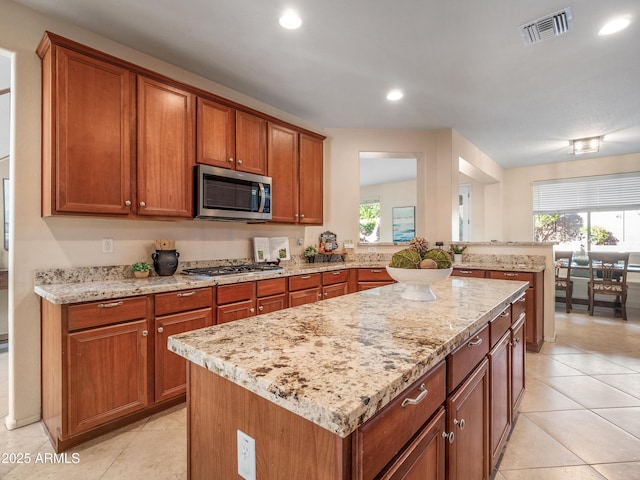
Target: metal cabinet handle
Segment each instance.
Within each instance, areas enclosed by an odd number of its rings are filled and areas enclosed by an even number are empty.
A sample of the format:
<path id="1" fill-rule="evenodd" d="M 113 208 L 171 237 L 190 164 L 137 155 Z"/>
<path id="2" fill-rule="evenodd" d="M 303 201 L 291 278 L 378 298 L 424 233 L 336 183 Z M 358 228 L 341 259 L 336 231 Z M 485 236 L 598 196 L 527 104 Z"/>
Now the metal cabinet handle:
<path id="1" fill-rule="evenodd" d="M 520 275 L 517 273 L 504 273 L 504 276 L 511 277 L 517 277 Z"/>
<path id="2" fill-rule="evenodd" d="M 526 297 L 524 296 L 523 296 L 516 301 L 520 302 L 524 302 L 526 301 Z"/>
<path id="3" fill-rule="evenodd" d="M 458 273 L 465 274 L 472 274 L 472 271 L 470 270 L 459 270 Z"/>
<path id="4" fill-rule="evenodd" d="M 139 203 L 139 206 L 144 207 L 146 206 L 146 203 L 143 201 Z"/>
<path id="5" fill-rule="evenodd" d="M 329 295 L 328 292 L 325 292 L 324 295 L 326 297 Z"/>
<path id="6" fill-rule="evenodd" d="M 339 275 L 343 272 L 332 272 L 333 275 Z"/>
<path id="7" fill-rule="evenodd" d="M 258 307 L 259 312 L 260 311 L 263 311 L 264 309 L 264 305 L 263 307 L 262 305 Z"/>
<path id="8" fill-rule="evenodd" d="M 318 298 L 322 298 L 322 293 L 318 293 L 317 296 Z"/>
<path id="9" fill-rule="evenodd" d="M 125 200 L 125 205 L 128 206 L 129 206 L 133 203 L 129 200 L 127 200 L 126 202 Z"/>
<path id="10" fill-rule="evenodd" d="M 374 273 L 379 273 L 383 271 L 380 269 L 371 269 L 371 272 Z"/>
<path id="11" fill-rule="evenodd" d="M 516 337 L 512 343 L 511 344 L 513 348 L 516 348 L 518 344 L 520 341 L 520 337 Z"/>
<path id="12" fill-rule="evenodd" d="M 510 312 L 507 310 L 505 311 L 498 316 L 502 317 L 506 317 L 510 315 Z"/>
<path id="13" fill-rule="evenodd" d="M 123 305 L 123 301 L 117 301 L 119 302 L 105 303 L 98 304 L 98 308 L 112 308 L 117 307 Z"/>
<path id="14" fill-rule="evenodd" d="M 164 330 L 163 327 L 159 327 L 157 330 L 158 333 L 163 333 Z"/>
<path id="15" fill-rule="evenodd" d="M 442 432 L 442 437 L 446 440 L 448 440 L 451 445 L 454 441 L 454 436 L 455 438 L 454 432 L 446 433 L 448 432 Z"/>
<path id="16" fill-rule="evenodd" d="M 407 405 L 414 405 L 419 403 L 428 395 L 428 391 L 425 387 L 424 383 L 419 387 L 420 393 L 415 399 L 409 398 L 405 398 L 400 406 L 404 407 Z"/>
<path id="17" fill-rule="evenodd" d="M 454 425 L 457 425 L 461 430 L 464 429 L 465 424 L 465 420 L 463 419 L 459 420 L 455 419 L 453 421 Z"/>
<path id="18" fill-rule="evenodd" d="M 299 277 L 303 280 L 309 279 L 312 277 L 309 275 L 306 275 Z"/>
<path id="19" fill-rule="evenodd" d="M 240 159 L 238 159 L 236 163 L 239 165 L 240 165 L 244 162 Z"/>
<path id="20" fill-rule="evenodd" d="M 293 215 L 295 216 L 293 217 L 298 218 L 299 216 L 299 214 L 297 213 Z"/>
<path id="21" fill-rule="evenodd" d="M 233 163 L 234 161 L 234 160 L 231 156 L 228 160 L 229 163 Z"/>
<path id="22" fill-rule="evenodd" d="M 304 218 L 305 216 L 306 215 L 302 214 L 301 213 L 300 218 Z"/>
<path id="23" fill-rule="evenodd" d="M 195 295 L 196 292 L 194 291 L 190 291 L 192 292 L 178 293 L 177 296 L 180 297 L 189 297 Z"/>
<path id="24" fill-rule="evenodd" d="M 471 347 L 477 346 L 481 344 L 483 340 L 479 337 L 476 337 L 476 339 L 468 343 L 468 346 Z"/>
<path id="25" fill-rule="evenodd" d="M 148 331 L 146 330 L 145 329 L 142 333 L 142 336 L 145 337 L 148 335 Z"/>
<path id="26" fill-rule="evenodd" d="M 255 308 L 251 307 L 249 311 L 251 312 L 249 313 L 255 313 Z"/>

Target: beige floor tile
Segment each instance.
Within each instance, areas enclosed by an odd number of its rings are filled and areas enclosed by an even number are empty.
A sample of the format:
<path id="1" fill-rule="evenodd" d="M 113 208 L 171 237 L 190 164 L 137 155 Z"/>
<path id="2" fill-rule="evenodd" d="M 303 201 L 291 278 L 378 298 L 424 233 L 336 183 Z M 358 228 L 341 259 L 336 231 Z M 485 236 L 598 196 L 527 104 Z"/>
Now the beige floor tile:
<path id="1" fill-rule="evenodd" d="M 501 472 L 517 469 L 521 469 L 558 466 L 580 465 L 584 463 L 581 459 L 529 419 L 527 414 L 520 414 L 510 438 L 499 467 Z"/>
<path id="2" fill-rule="evenodd" d="M 551 377 L 540 380 L 556 390 L 587 408 L 627 407 L 636 406 L 640 406 L 640 400 L 589 376 L 572 376 L 568 377 Z"/>
<path id="3" fill-rule="evenodd" d="M 502 472 L 506 480 L 569 480 L 609 480 L 608 478 L 601 475 L 589 466 L 585 465 L 583 466 L 560 467 L 546 468 L 537 468 L 521 470 L 506 471 Z"/>
<path id="4" fill-rule="evenodd" d="M 573 346 L 564 343 L 558 342 L 545 342 L 541 348 L 539 354 L 542 355 L 565 354 L 566 353 L 583 353 L 583 351 Z M 534 354 L 527 354 L 530 355 L 536 355 Z"/>
<path id="5" fill-rule="evenodd" d="M 640 407 L 631 407 L 629 408 L 622 408 L 600 409 L 593 410 L 593 412 L 597 414 L 631 434 L 640 439 Z"/>
<path id="6" fill-rule="evenodd" d="M 635 480 L 640 479 L 640 463 L 636 462 L 631 462 L 629 463 L 617 463 L 598 465 L 593 465 L 593 468 L 599 472 L 608 480 Z"/>
<path id="7" fill-rule="evenodd" d="M 640 461 L 640 440 L 592 412 L 587 410 L 577 410 L 573 411 L 545 412 L 527 414 L 529 419 L 548 433 L 587 464 L 617 462 L 631 462 Z"/>
<path id="8" fill-rule="evenodd" d="M 622 375 L 593 375 L 596 379 L 633 396 L 640 399 L 640 374 L 626 374 Z"/>
<path id="9" fill-rule="evenodd" d="M 501 472 L 496 472 L 495 477 L 494 476 L 493 480 L 506 480 L 506 477 L 503 476 Z"/>
<path id="10" fill-rule="evenodd" d="M 638 348 L 639 339 L 636 343 L 635 351 L 621 352 L 600 352 L 596 353 L 597 356 L 612 362 L 617 363 L 636 372 L 640 373 L 640 352 Z"/>
<path id="11" fill-rule="evenodd" d="M 136 480 L 146 478 L 156 480 L 181 480 L 186 478 L 187 439 L 185 431 L 174 430 L 165 432 L 160 437 L 157 431 L 144 431 L 138 432 L 133 440 L 107 470 L 101 480 Z"/>
<path id="12" fill-rule="evenodd" d="M 526 378 L 542 378 L 558 376 L 563 376 L 583 375 L 585 374 L 562 363 L 555 360 L 553 356 L 543 355 L 527 355 L 526 362 Z"/>
<path id="13" fill-rule="evenodd" d="M 151 416 L 141 429 L 144 431 L 155 431 L 180 430 L 186 433 L 187 421 L 187 413 L 186 404 L 183 403 L 170 409 Z"/>
<path id="14" fill-rule="evenodd" d="M 520 412 L 530 412 L 547 411 L 562 410 L 583 409 L 584 407 L 566 396 L 537 379 L 533 378 L 526 380 L 526 390 L 520 408 Z"/>
<path id="15" fill-rule="evenodd" d="M 633 374 L 635 371 L 591 354 L 563 354 L 561 355 L 554 355 L 553 359 L 560 362 L 585 374 L 590 375 L 623 374 Z"/>

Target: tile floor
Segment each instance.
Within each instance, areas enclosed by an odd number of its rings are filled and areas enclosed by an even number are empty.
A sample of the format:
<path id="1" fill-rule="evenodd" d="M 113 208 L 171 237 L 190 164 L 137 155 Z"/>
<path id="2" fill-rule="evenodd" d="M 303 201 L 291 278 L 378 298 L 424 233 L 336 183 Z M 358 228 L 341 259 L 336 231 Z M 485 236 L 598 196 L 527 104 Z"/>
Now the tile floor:
<path id="1" fill-rule="evenodd" d="M 527 389 L 518 419 L 499 466 L 495 480 L 566 480 L 593 480 L 597 479 L 622 480 L 640 479 L 640 311 L 631 311 L 627 322 L 607 316 L 588 317 L 584 308 L 577 307 L 569 316 L 559 309 L 556 314 L 558 340 L 556 344 L 546 343 L 540 354 L 527 354 Z M 0 463 L 0 479 L 84 479 L 136 479 L 151 478 L 157 480 L 186 478 L 186 409 L 181 405 L 167 412 L 153 416 L 71 450 L 68 457 L 73 462 L 72 453 L 76 453 L 78 462 L 69 464 L 35 463 L 38 455 L 53 452 L 40 423 L 9 432 L 0 426 L 0 455 L 4 452 L 31 453 L 32 464 L 14 464 Z M 6 415 L 7 353 L 0 353 L 0 418 Z"/>

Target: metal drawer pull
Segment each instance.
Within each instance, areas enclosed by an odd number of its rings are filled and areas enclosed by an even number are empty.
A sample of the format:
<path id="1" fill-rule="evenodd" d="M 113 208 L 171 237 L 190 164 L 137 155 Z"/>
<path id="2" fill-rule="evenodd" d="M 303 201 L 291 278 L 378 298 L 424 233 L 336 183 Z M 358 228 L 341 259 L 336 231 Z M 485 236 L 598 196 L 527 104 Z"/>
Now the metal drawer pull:
<path id="1" fill-rule="evenodd" d="M 500 317 L 505 317 L 509 316 L 510 312 L 508 310 L 506 311 L 501 314 L 500 313 Z"/>
<path id="2" fill-rule="evenodd" d="M 512 277 L 516 277 L 520 274 L 516 273 L 504 273 L 504 276 Z"/>
<path id="3" fill-rule="evenodd" d="M 468 343 L 468 346 L 471 347 L 477 346 L 481 344 L 483 340 L 479 337 L 476 337 L 476 339 Z"/>
<path id="4" fill-rule="evenodd" d="M 142 333 L 142 336 L 145 337 L 148 335 L 148 331 L 146 330 L 145 329 Z"/>
<path id="5" fill-rule="evenodd" d="M 383 271 L 379 269 L 372 269 L 371 272 L 374 273 L 380 273 Z"/>
<path id="6" fill-rule="evenodd" d="M 520 341 L 520 337 L 516 337 L 514 341 L 512 343 L 512 347 L 515 348 L 517 347 L 517 345 Z"/>
<path id="7" fill-rule="evenodd" d="M 425 387 L 425 386 L 424 382 L 419 388 L 420 392 L 421 392 L 415 399 L 407 398 L 404 399 L 401 405 L 404 407 L 407 405 L 414 405 L 419 403 L 428 395 L 428 391 Z"/>
<path id="8" fill-rule="evenodd" d="M 119 302 L 106 303 L 102 304 L 102 303 L 98 305 L 98 308 L 112 308 L 117 307 L 123 305 L 123 301 L 117 301 Z"/>
<path id="9" fill-rule="evenodd" d="M 189 297 L 195 295 L 196 292 L 195 291 L 191 291 L 191 292 L 182 293 L 178 293 L 177 296 L 180 297 Z"/>
<path id="10" fill-rule="evenodd" d="M 463 419 L 459 420 L 455 419 L 454 418 L 453 423 L 458 426 L 461 430 L 464 429 L 465 424 L 465 420 Z"/>
<path id="11" fill-rule="evenodd" d="M 524 296 L 523 296 L 517 300 L 519 301 L 517 302 L 524 302 L 526 301 L 526 297 Z"/>
<path id="12" fill-rule="evenodd" d="M 343 272 L 332 272 L 333 275 L 339 275 Z"/>
<path id="13" fill-rule="evenodd" d="M 442 437 L 446 440 L 448 440 L 451 445 L 454 441 L 454 436 L 455 438 L 454 432 L 446 433 L 447 432 L 442 432 Z"/>
<path id="14" fill-rule="evenodd" d="M 258 307 L 259 311 L 263 311 L 264 310 L 264 306 L 261 305 Z"/>
<path id="15" fill-rule="evenodd" d="M 460 270 L 457 272 L 464 274 L 472 274 L 472 271 L 470 270 Z"/>
<path id="16" fill-rule="evenodd" d="M 158 333 L 163 333 L 164 330 L 163 327 L 160 327 L 157 329 Z"/>
<path id="17" fill-rule="evenodd" d="M 303 280 L 309 279 L 312 277 L 309 275 L 306 275 L 299 277 Z"/>

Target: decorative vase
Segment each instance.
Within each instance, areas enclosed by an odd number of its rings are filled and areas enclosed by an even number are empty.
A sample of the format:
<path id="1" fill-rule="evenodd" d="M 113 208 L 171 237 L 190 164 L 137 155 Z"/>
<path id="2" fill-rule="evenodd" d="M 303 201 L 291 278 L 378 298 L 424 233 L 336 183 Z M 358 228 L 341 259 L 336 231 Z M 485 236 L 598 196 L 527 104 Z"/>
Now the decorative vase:
<path id="1" fill-rule="evenodd" d="M 454 253 L 454 263 L 462 263 L 462 254 L 460 253 L 461 254 Z"/>
<path id="2" fill-rule="evenodd" d="M 137 278 L 147 278 L 149 275 L 149 271 L 134 271 L 134 276 Z"/>
<path id="3" fill-rule="evenodd" d="M 170 276 L 174 274 L 177 269 L 179 253 L 175 250 L 156 250 L 156 252 L 151 254 L 154 264 L 154 269 L 159 276 Z"/>

